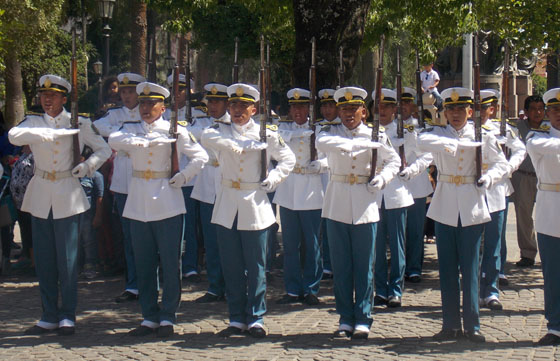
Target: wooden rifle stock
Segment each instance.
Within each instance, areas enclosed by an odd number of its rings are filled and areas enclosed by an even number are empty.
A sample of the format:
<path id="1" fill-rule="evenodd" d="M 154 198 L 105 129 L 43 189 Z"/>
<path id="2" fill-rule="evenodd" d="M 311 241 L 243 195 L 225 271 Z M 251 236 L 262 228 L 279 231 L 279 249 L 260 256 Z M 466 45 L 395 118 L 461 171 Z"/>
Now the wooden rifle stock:
<path id="1" fill-rule="evenodd" d="M 311 41 L 311 64 L 309 72 L 310 72 L 309 80 L 310 94 L 309 117 L 310 127 L 313 132 L 310 136 L 310 161 L 313 161 L 317 159 L 317 150 L 315 145 L 316 115 L 316 41 L 314 36 Z"/>
<path id="2" fill-rule="evenodd" d="M 482 142 L 481 115 L 480 81 L 479 47 L 478 38 L 478 34 L 474 33 L 474 44 L 473 49 L 474 57 L 473 70 L 474 80 L 473 84 L 474 92 L 474 115 L 475 137 L 476 142 Z M 476 178 L 477 182 L 481 178 L 482 174 L 482 147 L 477 145 L 475 158 L 476 162 Z"/>
<path id="3" fill-rule="evenodd" d="M 190 48 L 190 42 L 187 38 L 186 43 L 186 55 L 185 78 L 186 88 L 185 115 L 185 119 L 189 125 L 192 123 L 192 117 L 191 94 L 192 91 L 191 86 L 191 79 Z"/>
<path id="4" fill-rule="evenodd" d="M 418 119 L 419 125 L 421 128 L 425 128 L 424 113 L 423 96 L 421 76 L 419 75 L 421 74 L 419 56 L 418 49 L 416 49 L 416 88 Z"/>
<path id="5" fill-rule="evenodd" d="M 76 46 L 76 28 L 75 23 L 72 28 L 72 47 L 71 70 L 71 127 L 75 129 L 79 129 L 78 110 L 78 92 L 77 69 Z M 77 166 L 81 161 L 81 152 L 78 134 L 73 134 L 73 166 Z"/>
<path id="6" fill-rule="evenodd" d="M 260 80 L 260 100 L 259 104 L 260 122 L 260 127 L 259 132 L 260 140 L 263 144 L 267 142 L 266 133 L 266 104 L 267 100 L 266 83 L 265 55 L 265 46 L 264 35 L 261 35 L 260 44 L 260 72 L 259 76 Z M 260 178 L 261 182 L 265 180 L 267 176 L 268 170 L 268 165 L 266 148 L 261 151 L 261 157 L 260 161 L 261 165 L 261 173 Z"/>
<path id="7" fill-rule="evenodd" d="M 378 66 L 376 72 L 376 82 L 375 93 L 374 110 L 374 114 L 372 128 L 372 141 L 377 142 L 379 141 L 379 135 L 380 113 L 379 109 L 380 107 L 382 83 L 383 69 L 383 63 L 384 41 L 385 40 L 384 35 L 382 35 L 379 50 L 379 57 Z M 372 149 L 372 153 L 370 174 L 369 181 L 370 181 L 374 178 L 376 174 L 377 158 L 377 149 Z"/>
<path id="8" fill-rule="evenodd" d="M 232 77 L 233 83 L 238 83 L 239 73 L 238 54 L 239 41 L 239 37 L 235 37 L 234 58 L 234 63 L 232 71 Z"/>
<path id="9" fill-rule="evenodd" d="M 506 39 L 504 47 L 504 67 L 502 75 L 502 83 L 501 102 L 500 125 L 500 135 L 506 138 L 506 126 L 508 118 L 509 100 L 509 72 L 510 64 L 509 60 L 510 56 L 509 45 Z M 507 149 L 505 144 L 502 144 L 502 149 L 508 160 L 510 155 Z"/>
<path id="10" fill-rule="evenodd" d="M 401 46 L 397 45 L 396 52 L 397 55 L 396 66 L 397 71 L 396 76 L 396 84 L 397 118 L 397 137 L 400 139 L 404 139 L 404 121 L 402 117 L 402 79 L 400 65 L 400 47 Z M 398 150 L 401 161 L 400 172 L 406 167 L 406 161 L 404 144 L 400 145 Z"/>

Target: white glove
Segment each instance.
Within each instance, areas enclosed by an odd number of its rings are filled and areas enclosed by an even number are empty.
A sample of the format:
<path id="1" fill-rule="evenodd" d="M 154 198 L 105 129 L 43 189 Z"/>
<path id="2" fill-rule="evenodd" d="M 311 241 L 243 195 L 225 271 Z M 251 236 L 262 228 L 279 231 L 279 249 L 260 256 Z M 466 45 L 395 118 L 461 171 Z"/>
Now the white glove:
<path id="1" fill-rule="evenodd" d="M 379 191 L 383 188 L 384 184 L 384 181 L 382 177 L 378 175 L 379 176 L 375 176 L 367 185 L 367 190 L 372 193 L 378 192 Z"/>
<path id="2" fill-rule="evenodd" d="M 274 191 L 278 185 L 279 184 L 279 180 L 277 176 L 276 177 L 274 173 L 272 173 L 268 175 L 268 176 L 262 183 L 261 181 L 260 187 L 262 190 L 268 193 Z"/>
<path id="3" fill-rule="evenodd" d="M 391 139 L 391 144 L 395 147 L 397 148 L 405 144 L 405 139 L 404 138 L 400 138 L 396 137 L 398 138 Z"/>
<path id="4" fill-rule="evenodd" d="M 244 150 L 253 151 L 258 151 L 262 150 L 267 149 L 268 145 L 268 143 L 262 143 L 258 141 L 252 140 L 246 140 L 241 142 L 241 145 Z"/>
<path id="5" fill-rule="evenodd" d="M 177 139 L 175 138 L 171 138 L 161 137 L 161 136 L 154 139 L 150 139 L 149 142 L 149 147 L 153 147 L 163 145 L 170 144 L 176 142 Z"/>
<path id="6" fill-rule="evenodd" d="M 303 138 L 305 138 L 311 136 L 314 132 L 312 131 L 314 130 L 301 128 L 302 129 L 297 129 L 292 131 L 291 133 L 292 138 L 298 137 Z"/>
<path id="7" fill-rule="evenodd" d="M 316 161 L 312 161 L 306 168 L 306 173 L 309 174 L 319 174 L 321 170 L 321 164 L 319 161 L 315 160 Z"/>
<path id="8" fill-rule="evenodd" d="M 186 185 L 186 179 L 182 173 L 180 172 L 179 172 L 173 176 L 169 181 L 170 186 L 174 188 L 181 188 L 185 183 Z"/>
<path id="9" fill-rule="evenodd" d="M 458 145 L 467 148 L 475 148 L 479 146 L 482 146 L 482 142 L 473 141 L 469 139 L 461 139 L 460 141 L 459 139 Z"/>
<path id="10" fill-rule="evenodd" d="M 353 142 L 353 150 L 355 151 L 367 149 L 376 149 L 380 147 L 382 145 L 378 142 L 375 142 L 371 140 L 367 139 L 354 139 Z"/>
<path id="11" fill-rule="evenodd" d="M 71 172 L 73 177 L 77 178 L 81 178 L 86 176 L 87 175 L 89 170 L 88 166 L 84 163 L 82 162 L 73 168 Z"/>
<path id="12" fill-rule="evenodd" d="M 411 179 L 413 175 L 413 170 L 409 167 L 407 167 L 403 169 L 398 175 L 401 180 L 407 181 Z"/>
<path id="13" fill-rule="evenodd" d="M 492 181 L 490 176 L 488 175 L 484 175 L 482 176 L 481 176 L 477 183 L 477 186 L 482 189 L 486 190 L 490 188 L 492 184 Z"/>

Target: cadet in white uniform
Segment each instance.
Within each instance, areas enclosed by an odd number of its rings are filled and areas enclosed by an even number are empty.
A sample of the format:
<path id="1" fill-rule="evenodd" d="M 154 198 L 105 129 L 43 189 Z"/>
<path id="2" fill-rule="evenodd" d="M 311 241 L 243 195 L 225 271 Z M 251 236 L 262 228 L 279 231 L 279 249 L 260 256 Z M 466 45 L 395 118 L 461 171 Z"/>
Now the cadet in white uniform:
<path id="1" fill-rule="evenodd" d="M 380 206 L 380 221 L 377 226 L 375 269 L 374 279 L 375 283 L 375 295 L 374 302 L 376 306 L 385 304 L 389 307 L 400 307 L 402 302 L 403 285 L 405 270 L 405 232 L 407 212 L 408 207 L 415 203 L 407 181 L 425 171 L 434 158 L 428 153 L 420 153 L 416 148 L 416 133 L 413 128 L 404 127 L 403 132 L 404 138 L 400 139 L 397 135 L 397 122 L 394 118 L 396 110 L 396 91 L 383 88 L 381 92 L 383 97 L 380 101 L 380 126 L 385 127 L 385 133 L 389 138 L 394 149 L 398 151 L 400 145 L 404 144 L 405 149 L 405 157 L 408 165 L 399 175 L 389 182 L 385 188 L 380 192 L 380 198 L 377 202 Z M 388 266 L 387 257 L 387 244 L 389 244 L 391 255 L 391 263 L 389 277 L 387 277 Z M 416 151 L 415 160 L 409 160 L 406 156 Z M 375 90 L 371 95 L 375 101 Z"/>
<path id="2" fill-rule="evenodd" d="M 484 130 L 493 133 L 498 140 L 501 146 L 505 145 L 511 155 L 508 160 L 509 168 L 503 179 L 495 183 L 486 192 L 486 198 L 491 218 L 490 222 L 485 224 L 484 229 L 483 255 L 481 264 L 480 293 L 480 305 L 493 310 L 501 310 L 503 307 L 499 300 L 498 280 L 501 266 L 501 244 L 505 232 L 504 219 L 506 217 L 507 197 L 513 193 L 513 188 L 509 179 L 512 173 L 518 169 L 526 155 L 525 146 L 509 125 L 506 124 L 506 137 L 500 136 L 500 122 L 497 118 L 488 121 L 494 110 L 492 103 L 497 100 L 495 93 L 489 90 L 481 90 L 481 117 Z M 483 154 L 483 173 L 486 166 L 486 154 Z"/>
<path id="3" fill-rule="evenodd" d="M 293 121 L 280 123 L 279 133 L 296 156 L 296 165 L 288 177 L 276 190 L 273 202 L 280 207 L 280 216 L 282 227 L 282 235 L 284 254 L 284 279 L 286 294 L 276 303 L 284 304 L 302 301 L 308 305 L 316 305 L 320 303 L 317 296 L 322 275 L 322 269 L 319 236 L 321 217 L 321 210 L 323 203 L 323 191 L 320 173 L 326 170 L 326 159 L 321 160 L 311 159 L 310 137 L 313 133 L 309 124 L 310 91 L 299 88 L 288 90 L 287 95 L 290 108 L 289 113 Z M 305 257 L 302 265 L 300 252 L 304 252 Z"/>
<path id="4" fill-rule="evenodd" d="M 320 112 L 323 119 L 317 122 L 322 126 L 333 125 L 338 125 L 342 123 L 338 116 L 338 112 L 335 100 L 333 98 L 335 91 L 334 89 L 326 88 L 319 91 L 318 95 L 320 102 Z M 331 279 L 333 278 L 331 261 L 330 256 L 329 243 L 326 224 L 326 218 L 321 218 L 321 237 L 322 249 L 323 271 L 323 279 Z M 329 179 L 329 172 L 325 171 L 320 174 L 323 187 L 323 192 L 326 192 Z"/>
<path id="5" fill-rule="evenodd" d="M 126 278 L 125 291 L 114 300 L 119 303 L 122 302 L 138 300 L 138 290 L 134 257 L 131 240 L 130 219 L 123 217 L 123 213 L 128 193 L 128 185 L 132 176 L 132 164 L 129 154 L 125 151 L 120 150 L 116 155 L 113 161 L 113 171 L 111 179 L 110 190 L 114 194 L 115 205 L 119 216 L 123 234 L 123 241 L 126 265 Z M 117 76 L 119 83 L 119 94 L 123 102 L 123 106 L 111 109 L 101 118 L 95 121 L 95 125 L 103 137 L 107 138 L 114 132 L 118 131 L 125 122 L 140 122 L 140 117 L 138 101 L 138 95 L 136 92 L 136 87 L 140 82 L 144 82 L 145 78 L 140 75 L 133 73 L 122 73 Z"/>
<path id="6" fill-rule="evenodd" d="M 438 182 L 427 215 L 435 221 L 436 243 L 437 247 L 443 312 L 443 330 L 433 337 L 438 341 L 458 338 L 463 334 L 461 325 L 459 269 L 462 275 L 464 335 L 473 342 L 484 342 L 485 338 L 480 332 L 478 296 L 478 273 L 480 242 L 484 224 L 491 219 L 485 197 L 485 190 L 502 179 L 508 168 L 507 162 L 494 136 L 489 132 L 482 132 L 482 144 L 474 141 L 475 130 L 473 124 L 466 122 L 472 113 L 473 91 L 465 88 L 449 88 L 442 92 L 448 125 L 444 127 L 438 126 L 425 130 L 420 134 L 417 142 L 420 150 L 432 152 L 438 171 Z M 481 146 L 488 168 L 479 180 L 475 179 L 476 170 L 475 155 L 477 146 Z"/>
<path id="7" fill-rule="evenodd" d="M 192 139 L 184 128 L 178 126 L 178 139 L 169 137 L 170 123 L 162 118 L 164 110 L 164 99 L 170 95 L 168 90 L 156 84 L 144 82 L 137 85 L 136 90 L 139 95 L 142 122 L 125 124 L 120 131 L 112 133 L 108 141 L 113 149 L 129 152 L 131 158 L 133 170 L 123 216 L 130 219 L 132 242 L 138 277 L 139 299 L 142 311 L 143 321 L 139 327 L 128 333 L 133 336 L 144 336 L 157 331 L 158 337 L 168 337 L 172 335 L 181 296 L 180 265 L 180 258 L 183 222 L 185 207 L 180 190 L 181 186 L 196 175 L 208 160 L 208 156 L 202 147 Z M 175 174 L 171 174 L 171 151 L 176 142 L 177 154 L 184 153 L 191 159 L 188 166 Z M 163 276 L 163 289 L 161 306 L 158 305 L 157 270 L 160 259 Z"/>
<path id="8" fill-rule="evenodd" d="M 217 190 L 221 186 L 219 164 L 216 154 L 208 149 L 209 161 L 196 178 L 190 197 L 194 200 L 199 202 L 200 217 L 204 241 L 207 275 L 209 286 L 206 294 L 195 300 L 195 302 L 202 303 L 220 301 L 224 300 L 225 290 L 225 284 L 221 267 L 216 232 L 216 226 L 211 221 Z M 227 112 L 228 98 L 226 85 L 215 83 L 210 83 L 205 85 L 208 113 L 208 118 L 194 118 L 192 124 L 187 126 L 188 130 L 194 135 L 196 139 L 200 139 L 204 130 L 213 125 L 219 123 L 230 124 L 230 117 Z"/>
<path id="9" fill-rule="evenodd" d="M 259 92 L 253 87 L 245 84 L 237 83 L 228 87 L 230 124 L 218 123 L 204 131 L 202 135 L 202 144 L 216 153 L 221 169 L 221 187 L 218 191 L 211 221 L 217 225 L 217 236 L 221 263 L 226 285 L 226 293 L 229 311 L 229 327 L 221 331 L 220 335 L 224 337 L 242 333 L 249 328 L 249 333 L 254 337 L 263 337 L 267 335 L 263 327 L 263 316 L 266 311 L 266 278 L 265 274 L 267 233 L 268 227 L 276 221 L 267 193 L 275 189 L 288 175 L 295 165 L 295 156 L 285 144 L 277 132 L 270 129 L 266 131 L 267 143 L 260 143 L 259 126 L 251 117 L 256 113 L 255 103 L 259 101 Z M 262 149 L 266 149 L 266 165 L 273 159 L 278 161 L 277 166 L 269 171 L 265 180 L 260 182 Z M 277 126 L 269 126 L 276 130 Z"/>
<path id="10" fill-rule="evenodd" d="M 55 75 L 44 75 L 40 78 L 39 96 L 41 105 L 45 113 L 41 115 L 29 115 L 17 126 L 12 128 L 8 134 L 10 142 L 17 146 L 29 145 L 35 157 L 35 174 L 27 186 L 21 210 L 32 214 L 33 246 L 36 255 L 35 262 L 41 296 L 43 313 L 40 321 L 34 326 L 26 330 L 26 334 L 38 335 L 58 329 L 60 335 L 74 335 L 75 328 L 77 297 L 77 272 L 78 222 L 79 214 L 89 209 L 90 205 L 80 184 L 79 178 L 92 175 L 111 155 L 111 150 L 103 139 L 95 130 L 88 118 L 78 117 L 79 129 L 71 129 L 71 115 L 63 107 L 72 86 L 64 79 Z M 95 151 L 87 161 L 74 165 L 73 152 L 73 137 L 78 133 L 80 152 L 86 144 Z M 59 290 L 62 303 L 58 304 Z"/>
<path id="11" fill-rule="evenodd" d="M 554 219 L 560 208 L 560 88 L 549 89 L 544 95 L 543 99 L 547 108 L 546 113 L 549 119 L 551 127 L 549 131 L 532 130 L 527 137 L 527 151 L 534 165 L 538 180 L 536 203 L 536 221 L 535 225 L 544 279 L 545 316 L 548 322 L 547 326 L 548 330 L 547 334 L 538 341 L 538 345 L 560 345 L 560 284 L 557 279 L 560 272 L 560 263 L 558 259 L 560 252 L 560 223 Z"/>
<path id="12" fill-rule="evenodd" d="M 433 188 L 426 170 L 429 164 L 425 164 L 429 157 L 431 162 L 434 158 L 428 153 L 419 152 L 416 148 L 405 147 L 405 157 L 413 173 L 406 182 L 407 187 L 413 196 L 414 204 L 407 208 L 406 222 L 405 261 L 405 280 L 414 283 L 421 282 L 422 269 L 424 254 L 424 230 L 426 214 L 426 209 L 427 197 L 433 193 Z M 418 120 L 413 115 L 417 109 L 415 102 L 416 92 L 413 88 L 408 87 L 404 87 L 401 94 L 402 116 L 406 128 L 408 132 L 414 131 L 417 137 L 421 130 Z M 400 178 L 408 178 L 407 174 Z"/>
<path id="13" fill-rule="evenodd" d="M 330 250 L 334 276 L 334 288 L 337 312 L 340 316 L 339 327 L 334 336 L 367 339 L 372 321 L 371 315 L 373 287 L 373 265 L 376 228 L 379 217 L 378 193 L 397 174 L 400 163 L 398 155 L 387 142 L 385 134 L 380 134 L 380 142 L 371 141 L 372 129 L 363 123 L 366 117 L 366 110 L 364 102 L 367 92 L 361 88 L 346 87 L 338 90 L 334 94 L 342 124 L 323 127 L 317 138 L 317 149 L 327 155 L 330 172 L 330 180 L 328 184 L 323 207 L 322 216 L 327 219 L 327 231 L 330 237 Z M 381 165 L 381 171 L 369 182 L 372 159 L 372 149 L 377 149 L 377 164 Z"/>

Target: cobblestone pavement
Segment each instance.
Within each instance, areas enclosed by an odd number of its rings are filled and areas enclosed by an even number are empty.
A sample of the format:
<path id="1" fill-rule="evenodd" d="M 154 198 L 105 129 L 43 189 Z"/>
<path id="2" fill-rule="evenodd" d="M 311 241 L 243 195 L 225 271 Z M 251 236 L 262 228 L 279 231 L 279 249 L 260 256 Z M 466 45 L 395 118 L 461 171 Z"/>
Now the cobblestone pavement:
<path id="1" fill-rule="evenodd" d="M 38 285 L 33 277 L 20 275 L 0 276 L 0 360 L 44 359 L 49 360 L 125 360 L 180 360 L 200 359 L 251 360 L 330 360 L 387 359 L 536 360 L 560 358 L 560 347 L 535 347 L 533 343 L 546 333 L 546 321 L 543 315 L 543 283 L 540 268 L 520 269 L 511 263 L 519 258 L 515 235 L 514 215 L 510 215 L 508 230 L 508 270 L 510 286 L 504 288 L 501 297 L 505 311 L 493 312 L 486 309 L 481 310 L 481 331 L 487 338 L 486 344 L 475 344 L 465 341 L 435 343 L 431 337 L 441 329 L 441 304 L 434 244 L 426 244 L 426 272 L 421 284 L 406 284 L 402 309 L 375 308 L 371 337 L 366 341 L 334 340 L 330 337 L 337 326 L 338 318 L 334 310 L 332 282 L 322 281 L 320 296 L 322 304 L 314 309 L 298 305 L 276 305 L 274 301 L 283 293 L 281 272 L 277 271 L 273 280 L 269 283 L 268 306 L 265 323 L 270 335 L 262 341 L 239 335 L 226 340 L 215 334 L 227 326 L 227 307 L 225 303 L 204 305 L 193 303 L 194 299 L 204 294 L 206 283 L 191 285 L 184 284 L 175 337 L 163 340 L 151 336 L 139 339 L 127 336 L 127 332 L 138 325 L 141 320 L 138 303 L 116 304 L 113 300 L 122 290 L 124 283 L 121 277 L 106 278 L 80 282 L 77 329 L 75 336 L 63 337 L 52 334 L 44 336 L 22 336 L 23 330 L 34 324 L 41 313 Z"/>

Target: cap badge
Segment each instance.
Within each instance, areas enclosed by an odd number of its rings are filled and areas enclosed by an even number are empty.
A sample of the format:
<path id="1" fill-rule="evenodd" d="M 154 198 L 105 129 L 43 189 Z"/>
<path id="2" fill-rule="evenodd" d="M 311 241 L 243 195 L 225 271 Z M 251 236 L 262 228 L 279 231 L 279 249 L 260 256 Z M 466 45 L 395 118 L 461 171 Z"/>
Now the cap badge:
<path id="1" fill-rule="evenodd" d="M 240 97 L 244 94 L 244 91 L 242 87 L 237 87 L 236 91 L 236 95 Z"/>
<path id="2" fill-rule="evenodd" d="M 147 85 L 146 85 L 143 90 L 143 92 L 145 95 L 149 95 L 151 91 L 150 87 Z"/>
<path id="3" fill-rule="evenodd" d="M 323 99 L 328 99 L 329 97 L 329 95 L 327 91 L 323 92 L 323 96 L 322 94 Z"/>
<path id="4" fill-rule="evenodd" d="M 298 100 L 300 97 L 300 93 L 297 91 L 295 91 L 293 96 L 295 100 Z"/>
<path id="5" fill-rule="evenodd" d="M 382 91 L 380 95 L 380 100 L 383 101 L 385 97 L 384 93 Z"/>
<path id="6" fill-rule="evenodd" d="M 344 98 L 348 101 L 352 100 L 353 99 L 353 95 L 352 92 L 348 91 L 347 91 L 344 96 L 346 97 Z"/>
<path id="7" fill-rule="evenodd" d="M 459 95 L 457 91 L 453 90 L 451 94 L 451 100 L 454 102 L 458 101 L 459 97 Z"/>
<path id="8" fill-rule="evenodd" d="M 130 80 L 129 79 L 127 76 L 124 76 L 122 80 L 123 85 L 124 84 L 128 84 Z"/>
<path id="9" fill-rule="evenodd" d="M 52 83 L 49 77 L 47 77 L 44 82 L 44 87 L 46 88 L 50 88 L 52 84 Z"/>
<path id="10" fill-rule="evenodd" d="M 218 88 L 217 90 L 216 86 L 212 86 L 211 91 L 210 89 L 211 94 L 215 95 L 216 94 L 218 93 Z"/>
<path id="11" fill-rule="evenodd" d="M 560 100 L 560 92 L 559 90 L 556 94 L 556 98 L 559 102 Z"/>

